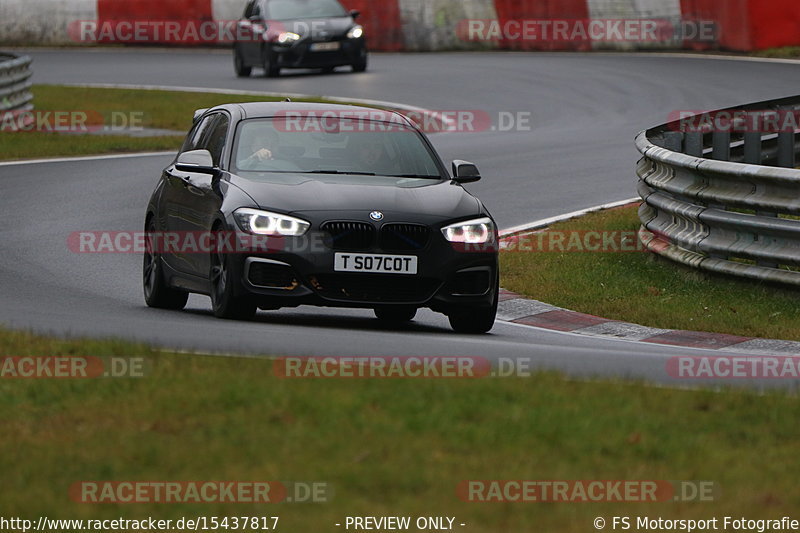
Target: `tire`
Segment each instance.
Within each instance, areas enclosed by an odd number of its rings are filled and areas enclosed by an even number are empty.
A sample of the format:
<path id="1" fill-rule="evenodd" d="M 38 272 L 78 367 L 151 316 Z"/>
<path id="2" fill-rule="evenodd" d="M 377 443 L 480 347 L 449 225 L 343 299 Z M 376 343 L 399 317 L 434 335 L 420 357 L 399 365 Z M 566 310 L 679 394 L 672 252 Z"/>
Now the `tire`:
<path id="1" fill-rule="evenodd" d="M 234 58 L 234 69 L 238 77 L 249 77 L 252 72 L 252 67 L 245 66 L 244 60 L 239 49 L 235 47 L 233 52 Z"/>
<path id="2" fill-rule="evenodd" d="M 374 309 L 374 313 L 378 319 L 388 322 L 393 322 L 398 323 L 409 322 L 413 320 L 417 312 L 417 308 L 406 306 L 388 306 L 386 307 L 379 307 Z"/>
<path id="3" fill-rule="evenodd" d="M 487 307 L 467 307 L 452 311 L 448 315 L 449 321 L 453 330 L 459 333 L 474 334 L 481 334 L 486 333 L 492 329 L 496 319 L 499 297 L 499 280 L 495 285 L 495 293 L 493 304 Z"/>
<path id="4" fill-rule="evenodd" d="M 162 268 L 161 256 L 148 244 L 143 257 L 143 288 L 145 300 L 149 307 L 162 309 L 179 310 L 184 309 L 189 296 L 187 292 L 174 289 L 165 284 Z M 156 231 L 154 220 L 149 220 L 145 229 L 148 234 Z"/>
<path id="5" fill-rule="evenodd" d="M 231 270 L 230 260 L 231 254 L 220 249 L 211 252 L 209 279 L 211 287 L 211 300 L 213 313 L 218 318 L 238 320 L 249 320 L 255 316 L 257 308 L 254 298 L 235 295 L 234 291 L 236 284 L 235 273 Z M 216 239 L 221 243 L 225 239 Z"/>
<path id="6" fill-rule="evenodd" d="M 280 67 L 276 66 L 274 58 L 267 52 L 264 59 L 263 66 L 265 73 L 265 77 L 272 78 L 278 77 L 280 74 Z"/>
<path id="7" fill-rule="evenodd" d="M 367 71 L 368 64 L 367 55 L 352 64 L 352 69 L 354 73 L 361 73 Z"/>

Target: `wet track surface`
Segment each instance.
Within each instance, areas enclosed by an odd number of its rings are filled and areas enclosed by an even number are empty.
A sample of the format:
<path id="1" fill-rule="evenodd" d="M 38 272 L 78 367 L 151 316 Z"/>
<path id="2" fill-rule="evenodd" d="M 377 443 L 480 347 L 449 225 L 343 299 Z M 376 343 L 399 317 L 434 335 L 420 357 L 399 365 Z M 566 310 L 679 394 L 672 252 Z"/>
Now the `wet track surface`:
<path id="1" fill-rule="evenodd" d="M 707 109 L 796 94 L 800 75 L 797 65 L 664 56 L 561 54 L 470 54 L 374 55 L 370 72 L 357 75 L 338 73 L 326 76 L 302 72 L 275 79 L 235 79 L 228 53 L 150 50 L 33 50 L 35 83 L 109 83 L 201 87 L 327 95 L 392 101 L 440 110 L 476 110 L 495 117 L 500 113 L 531 113 L 531 131 L 440 134 L 431 138 L 445 159 L 461 158 L 477 162 L 485 179 L 468 188 L 482 198 L 503 228 L 635 195 L 633 136 L 640 130 L 666 121 L 671 111 Z M 669 356 L 704 353 L 700 351 L 585 337 L 499 323 L 489 336 L 463 336 L 451 332 L 444 316 L 421 311 L 413 325 L 387 330 L 367 311 L 302 308 L 259 313 L 254 323 L 215 320 L 207 297 L 192 296 L 184 313 L 146 309 L 141 293 L 139 255 L 75 255 L 66 246 L 69 233 L 84 230 L 140 230 L 147 199 L 169 155 L 104 160 L 0 166 L 0 235 L 0 322 L 11 326 L 61 334 L 123 337 L 176 348 L 213 352 L 292 355 L 469 355 L 490 357 L 531 357 L 537 366 L 562 370 L 575 375 L 637 376 L 667 382 L 663 364 Z"/>

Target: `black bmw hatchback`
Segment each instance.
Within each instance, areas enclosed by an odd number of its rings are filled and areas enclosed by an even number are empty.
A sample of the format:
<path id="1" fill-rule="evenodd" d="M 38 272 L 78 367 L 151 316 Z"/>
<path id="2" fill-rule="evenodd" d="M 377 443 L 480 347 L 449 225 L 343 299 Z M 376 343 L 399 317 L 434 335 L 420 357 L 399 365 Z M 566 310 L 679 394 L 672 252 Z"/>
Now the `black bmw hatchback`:
<path id="1" fill-rule="evenodd" d="M 267 77 L 278 76 L 282 68 L 301 68 L 322 69 L 329 72 L 339 66 L 351 66 L 354 72 L 363 72 L 367 69 L 368 53 L 364 28 L 355 22 L 359 15 L 358 11 L 346 11 L 337 0 L 249 0 L 242 19 L 238 24 L 237 39 L 233 47 L 234 67 L 237 75 L 241 77 L 250 76 L 253 67 L 263 68 Z"/>
<path id="2" fill-rule="evenodd" d="M 200 111 L 176 160 L 165 169 L 147 207 L 145 223 L 148 244 L 143 263 L 144 295 L 150 307 L 182 309 L 190 292 L 210 295 L 214 314 L 222 318 L 250 319 L 259 308 L 266 310 L 303 305 L 371 308 L 381 320 L 400 322 L 412 320 L 420 307 L 446 314 L 456 332 L 487 332 L 494 324 L 498 299 L 498 238 L 496 224 L 483 204 L 461 186 L 481 178 L 474 164 L 454 160 L 451 176 L 425 135 L 411 122 L 400 114 L 353 106 L 295 103 L 252 103 L 225 105 Z"/>

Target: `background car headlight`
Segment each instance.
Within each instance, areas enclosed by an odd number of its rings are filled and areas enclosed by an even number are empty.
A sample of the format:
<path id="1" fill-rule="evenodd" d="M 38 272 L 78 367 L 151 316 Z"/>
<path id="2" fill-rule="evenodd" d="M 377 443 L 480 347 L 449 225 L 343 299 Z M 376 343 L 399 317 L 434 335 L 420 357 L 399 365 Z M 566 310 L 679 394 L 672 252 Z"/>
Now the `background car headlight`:
<path id="1" fill-rule="evenodd" d="M 359 25 L 357 25 L 352 28 L 351 28 L 347 34 L 347 37 L 351 39 L 356 39 L 362 37 L 364 33 L 363 27 Z"/>
<path id="2" fill-rule="evenodd" d="M 278 43 L 283 44 L 290 44 L 299 40 L 302 37 L 298 34 L 293 32 L 284 32 L 279 35 L 277 39 Z"/>
<path id="3" fill-rule="evenodd" d="M 466 221 L 448 226 L 442 229 L 442 233 L 447 240 L 454 243 L 481 244 L 492 242 L 494 239 L 496 229 L 495 225 L 489 217 Z"/>
<path id="4" fill-rule="evenodd" d="M 254 234 L 276 236 L 301 236 L 305 234 L 310 227 L 310 223 L 301 219 L 266 211 L 245 208 L 234 211 L 234 217 L 237 223 L 243 231 Z"/>

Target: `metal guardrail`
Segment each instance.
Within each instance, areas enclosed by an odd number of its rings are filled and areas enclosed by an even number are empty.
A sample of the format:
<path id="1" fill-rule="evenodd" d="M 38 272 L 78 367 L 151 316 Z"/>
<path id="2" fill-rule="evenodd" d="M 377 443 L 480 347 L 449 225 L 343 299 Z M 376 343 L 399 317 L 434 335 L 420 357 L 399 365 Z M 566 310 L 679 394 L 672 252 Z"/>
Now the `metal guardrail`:
<path id="1" fill-rule="evenodd" d="M 734 117 L 721 128 L 710 121 L 707 128 L 684 128 L 686 121 L 675 121 L 641 133 L 636 138 L 637 149 L 644 156 L 637 165 L 638 191 L 643 201 L 638 213 L 642 223 L 641 241 L 650 251 L 694 268 L 757 280 L 800 285 L 800 171 L 794 168 L 798 150 L 796 128 L 774 127 L 759 131 L 770 118 L 796 120 L 800 115 L 800 96 L 786 99 L 767 101 L 710 113 L 702 117 Z M 694 124 L 703 123 L 694 116 Z"/>
<path id="2" fill-rule="evenodd" d="M 32 62 L 31 58 L 27 56 L 17 56 L 10 54 L 0 53 L 0 115 L 9 112 L 21 112 L 33 110 L 33 96 L 30 90 L 32 85 L 31 79 L 32 73 L 30 66 Z"/>

